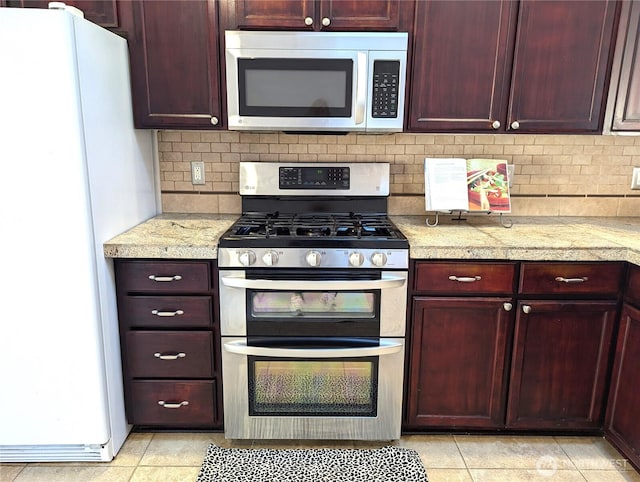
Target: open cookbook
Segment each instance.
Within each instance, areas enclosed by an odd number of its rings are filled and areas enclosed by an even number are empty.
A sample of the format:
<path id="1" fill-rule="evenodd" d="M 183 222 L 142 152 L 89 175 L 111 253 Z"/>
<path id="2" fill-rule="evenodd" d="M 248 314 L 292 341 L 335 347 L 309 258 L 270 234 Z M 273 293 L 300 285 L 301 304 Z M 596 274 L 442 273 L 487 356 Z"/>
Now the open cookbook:
<path id="1" fill-rule="evenodd" d="M 425 158 L 424 166 L 425 178 L 425 206 L 427 211 L 474 211 L 507 213 L 511 212 L 511 207 L 508 178 L 507 161 L 494 159 L 433 158 Z"/>

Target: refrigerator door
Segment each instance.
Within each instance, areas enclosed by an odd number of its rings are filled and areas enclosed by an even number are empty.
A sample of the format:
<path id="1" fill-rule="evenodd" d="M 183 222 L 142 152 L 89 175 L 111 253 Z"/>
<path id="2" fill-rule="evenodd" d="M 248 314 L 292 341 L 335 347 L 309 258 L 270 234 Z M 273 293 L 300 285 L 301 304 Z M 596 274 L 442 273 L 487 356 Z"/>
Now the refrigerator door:
<path id="1" fill-rule="evenodd" d="M 5 286 L 0 292 L 0 387 L 0 461 L 71 460 L 110 460 L 120 447 L 128 431 L 124 414 L 112 264 L 102 256 L 102 242 L 155 214 L 156 208 L 150 133 L 134 132 L 132 125 L 125 41 L 93 24 L 58 10 L 0 8 L 0 45 L 5 45 L 0 61 L 4 75 L 0 76 L 0 148 L 2 152 L 0 202 L 0 265 Z"/>

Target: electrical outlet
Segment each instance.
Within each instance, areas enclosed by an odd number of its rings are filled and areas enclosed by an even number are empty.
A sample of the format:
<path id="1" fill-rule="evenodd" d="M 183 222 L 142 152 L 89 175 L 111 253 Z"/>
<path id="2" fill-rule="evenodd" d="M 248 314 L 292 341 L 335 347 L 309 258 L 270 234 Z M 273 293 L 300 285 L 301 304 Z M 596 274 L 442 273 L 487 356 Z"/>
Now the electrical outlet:
<path id="1" fill-rule="evenodd" d="M 204 162 L 199 162 L 195 161 L 191 163 L 191 177 L 193 185 L 200 185 L 205 184 Z"/>
<path id="2" fill-rule="evenodd" d="M 633 170 L 631 185 L 631 189 L 638 190 L 640 190 L 640 167 L 634 167 Z"/>

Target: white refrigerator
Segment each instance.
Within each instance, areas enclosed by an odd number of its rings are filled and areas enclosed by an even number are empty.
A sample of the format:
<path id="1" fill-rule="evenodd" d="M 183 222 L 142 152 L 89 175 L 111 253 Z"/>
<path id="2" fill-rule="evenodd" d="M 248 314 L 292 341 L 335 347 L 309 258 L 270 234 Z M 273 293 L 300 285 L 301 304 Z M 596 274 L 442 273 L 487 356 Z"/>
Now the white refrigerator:
<path id="1" fill-rule="evenodd" d="M 125 419 L 113 263 L 103 257 L 103 242 L 154 215 L 159 209 L 152 131 L 137 131 L 133 126 L 126 40 L 64 10 L 0 8 L 0 281 L 0 461 L 110 461 L 122 445 L 130 429 Z"/>

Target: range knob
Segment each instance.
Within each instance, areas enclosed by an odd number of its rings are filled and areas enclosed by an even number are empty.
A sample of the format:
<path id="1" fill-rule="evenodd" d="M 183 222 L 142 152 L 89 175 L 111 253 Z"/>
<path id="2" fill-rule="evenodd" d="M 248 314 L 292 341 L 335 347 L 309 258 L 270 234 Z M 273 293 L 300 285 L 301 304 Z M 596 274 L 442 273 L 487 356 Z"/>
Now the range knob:
<path id="1" fill-rule="evenodd" d="M 238 259 L 241 265 L 244 266 L 249 266 L 255 263 L 256 259 L 256 256 L 254 252 L 250 250 L 247 250 L 242 252 L 238 255 Z"/>
<path id="2" fill-rule="evenodd" d="M 362 265 L 364 261 L 364 256 L 359 252 L 354 252 L 350 253 L 348 258 L 350 266 L 357 267 L 358 267 Z"/>
<path id="3" fill-rule="evenodd" d="M 387 261 L 387 257 L 386 254 L 379 252 L 374 252 L 371 256 L 371 260 L 372 264 L 378 267 L 382 267 L 386 265 Z"/>
<path id="4" fill-rule="evenodd" d="M 262 257 L 262 259 L 265 265 L 269 266 L 273 266 L 277 264 L 279 258 L 277 252 L 276 252 L 272 250 L 268 250 Z"/>
<path id="5" fill-rule="evenodd" d="M 321 262 L 321 254 L 319 251 L 313 250 L 307 253 L 305 258 L 308 265 L 311 266 L 315 267 L 320 266 Z"/>

